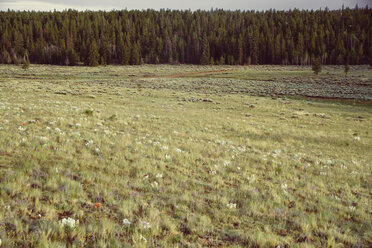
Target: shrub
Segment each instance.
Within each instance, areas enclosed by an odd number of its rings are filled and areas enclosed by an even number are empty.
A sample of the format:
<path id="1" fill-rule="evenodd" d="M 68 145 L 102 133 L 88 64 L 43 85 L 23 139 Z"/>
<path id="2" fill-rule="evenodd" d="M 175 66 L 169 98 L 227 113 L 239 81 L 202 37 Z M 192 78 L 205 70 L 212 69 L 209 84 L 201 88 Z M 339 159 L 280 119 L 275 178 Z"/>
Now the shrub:
<path id="1" fill-rule="evenodd" d="M 315 58 L 312 65 L 312 69 L 317 76 L 321 71 L 322 69 L 322 66 L 320 58 L 316 58 L 316 60 Z"/>
<path id="2" fill-rule="evenodd" d="M 25 70 L 29 69 L 30 63 L 28 57 L 24 62 L 22 66 L 23 69 Z"/>

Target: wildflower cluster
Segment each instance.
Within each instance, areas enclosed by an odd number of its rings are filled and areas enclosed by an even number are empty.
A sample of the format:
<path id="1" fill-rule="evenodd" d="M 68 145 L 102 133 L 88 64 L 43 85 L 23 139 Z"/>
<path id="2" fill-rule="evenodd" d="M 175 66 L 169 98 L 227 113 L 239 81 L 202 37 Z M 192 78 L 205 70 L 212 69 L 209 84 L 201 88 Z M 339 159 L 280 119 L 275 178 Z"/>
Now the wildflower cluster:
<path id="1" fill-rule="evenodd" d="M 131 224 L 131 223 L 128 219 L 124 218 L 126 219 L 123 219 L 123 225 L 130 226 Z"/>
<path id="2" fill-rule="evenodd" d="M 236 209 L 236 203 L 228 203 L 226 206 L 231 209 Z"/>
<path id="3" fill-rule="evenodd" d="M 144 221 L 140 221 L 140 225 L 142 229 L 150 229 L 151 228 L 151 224 L 148 222 Z"/>
<path id="4" fill-rule="evenodd" d="M 67 218 L 64 218 L 59 222 L 62 227 L 64 227 L 75 228 L 78 224 L 79 226 L 79 220 L 75 221 L 74 219 L 69 217 L 70 218 L 65 219 Z"/>

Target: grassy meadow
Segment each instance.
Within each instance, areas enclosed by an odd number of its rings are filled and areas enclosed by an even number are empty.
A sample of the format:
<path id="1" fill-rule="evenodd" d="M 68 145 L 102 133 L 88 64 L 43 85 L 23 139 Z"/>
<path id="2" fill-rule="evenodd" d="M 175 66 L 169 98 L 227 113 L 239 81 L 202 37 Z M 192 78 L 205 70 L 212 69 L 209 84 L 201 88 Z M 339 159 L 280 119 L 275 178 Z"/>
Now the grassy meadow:
<path id="1" fill-rule="evenodd" d="M 372 247 L 372 112 L 371 69 L 354 67 L 346 78 L 341 67 L 328 67 L 317 77 L 312 74 L 310 67 L 245 67 L 146 65 L 141 66 L 69 67 L 33 65 L 26 71 L 16 66 L 0 65 L 0 247 L 349 247 Z M 292 91 L 286 82 L 292 79 L 304 81 L 303 87 L 318 80 L 341 81 L 350 79 L 353 83 L 341 87 L 348 101 L 305 97 L 318 95 L 314 90 L 324 90 L 313 86 Z M 261 91 L 264 86 L 271 87 L 275 82 L 279 82 L 271 92 Z M 277 93 L 278 89 L 286 90 L 283 94 Z M 255 86 L 258 92 L 250 92 Z"/>

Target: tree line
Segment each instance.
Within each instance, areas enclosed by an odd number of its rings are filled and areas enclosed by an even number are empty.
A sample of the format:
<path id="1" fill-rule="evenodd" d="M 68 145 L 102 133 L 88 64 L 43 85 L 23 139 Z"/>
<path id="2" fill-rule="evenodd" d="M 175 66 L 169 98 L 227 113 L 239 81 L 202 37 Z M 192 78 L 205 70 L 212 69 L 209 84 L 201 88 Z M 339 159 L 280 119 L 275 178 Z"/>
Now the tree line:
<path id="1" fill-rule="evenodd" d="M 154 10 L 86 11 L 82 12 L 71 10 L 49 12 L 9 11 L 0 11 L 0 63 L 21 63 L 26 60 L 38 64 L 74 65 L 83 64 L 92 66 L 110 64 L 136 65 L 143 63 L 155 64 L 162 63 L 211 64 L 241 65 L 246 64 L 278 64 L 307 65 L 318 59 L 324 64 L 364 64 L 372 62 L 372 9 L 356 7 L 354 9 L 344 8 L 337 10 L 300 10 L 278 11 L 274 10 L 262 11 L 230 11 L 220 10 L 200 11 Z"/>

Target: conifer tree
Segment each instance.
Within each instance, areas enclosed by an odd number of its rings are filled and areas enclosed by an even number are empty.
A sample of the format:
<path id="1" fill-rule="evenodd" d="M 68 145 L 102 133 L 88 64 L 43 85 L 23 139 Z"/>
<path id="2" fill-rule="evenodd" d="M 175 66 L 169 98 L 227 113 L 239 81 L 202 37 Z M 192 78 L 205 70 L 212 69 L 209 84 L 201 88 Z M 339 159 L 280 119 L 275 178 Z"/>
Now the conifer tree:
<path id="1" fill-rule="evenodd" d="M 28 70 L 30 65 L 30 62 L 28 58 L 25 60 L 24 61 L 24 62 L 22 66 L 22 67 L 24 70 Z"/>
<path id="2" fill-rule="evenodd" d="M 322 66 L 321 61 L 319 57 L 318 57 L 313 60 L 312 69 L 317 76 L 321 71 L 322 69 Z"/>
<path id="3" fill-rule="evenodd" d="M 78 60 L 78 57 L 75 50 L 73 49 L 75 48 L 70 48 L 69 52 L 68 50 L 68 55 L 69 65 L 72 66 L 76 65 Z"/>
<path id="4" fill-rule="evenodd" d="M 208 40 L 206 34 L 203 35 L 202 46 L 202 53 L 200 61 L 200 64 L 205 65 L 209 64 L 210 62 L 210 49 Z"/>
<path id="5" fill-rule="evenodd" d="M 89 48 L 88 63 L 89 66 L 94 67 L 99 65 L 99 55 L 96 42 L 94 41 L 92 41 Z"/>
<path id="6" fill-rule="evenodd" d="M 142 62 L 151 63 L 166 63 L 173 62 L 200 64 L 209 64 L 212 60 L 216 63 L 237 64 L 311 64 L 313 56 L 319 56 L 323 64 L 345 64 L 346 54 L 350 52 L 349 65 L 372 63 L 372 38 L 371 23 L 372 9 L 364 8 L 348 9 L 346 16 L 341 10 L 323 11 L 279 11 L 269 10 L 264 12 L 238 11 L 153 11 L 138 11 L 82 12 L 56 11 L 52 13 L 3 11 L 0 15 L 0 47 L 2 63 L 15 63 L 22 62 L 23 52 L 26 48 L 30 52 L 29 57 L 30 63 L 75 65 L 79 60 L 89 65 L 91 39 L 95 41 L 99 53 L 98 57 L 94 55 L 90 59 L 110 64 L 137 64 Z"/>
<path id="7" fill-rule="evenodd" d="M 138 41 L 133 47 L 133 48 L 131 52 L 131 65 L 139 65 L 141 63 L 141 59 L 140 46 Z"/>
<path id="8" fill-rule="evenodd" d="M 22 67 L 24 70 L 28 70 L 30 65 L 30 63 L 27 50 L 26 50 L 24 55 L 24 59 L 23 59 L 24 61 Z"/>

